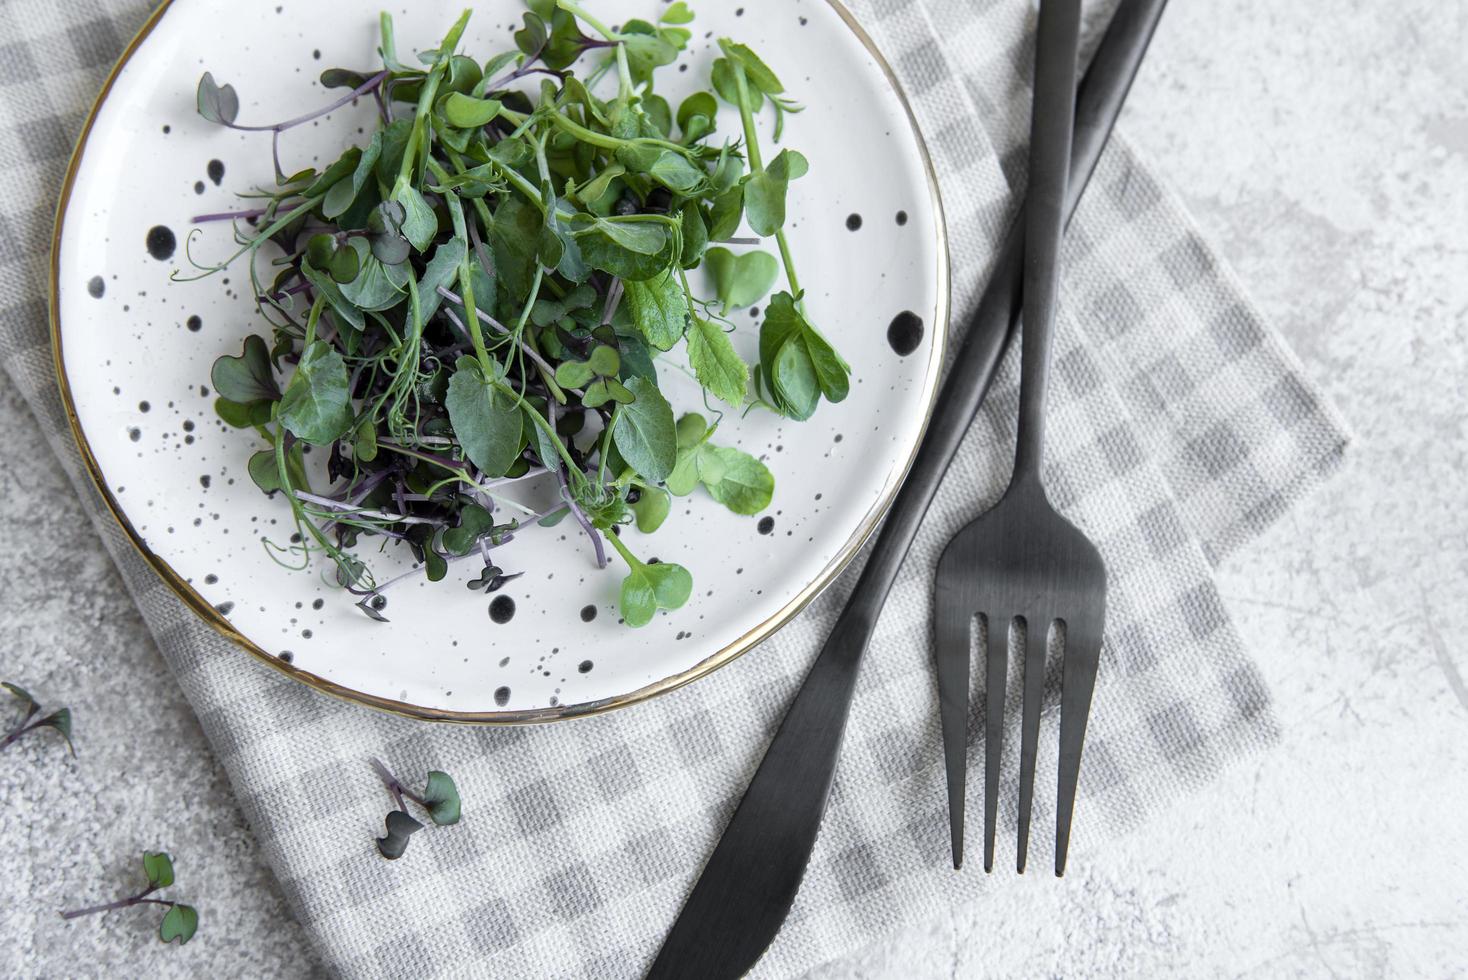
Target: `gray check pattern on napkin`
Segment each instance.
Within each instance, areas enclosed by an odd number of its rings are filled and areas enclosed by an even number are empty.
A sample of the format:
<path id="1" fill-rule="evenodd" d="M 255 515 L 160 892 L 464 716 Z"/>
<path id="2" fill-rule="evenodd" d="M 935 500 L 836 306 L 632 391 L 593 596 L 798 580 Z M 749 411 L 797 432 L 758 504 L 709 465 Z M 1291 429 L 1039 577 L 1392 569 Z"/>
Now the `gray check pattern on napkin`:
<path id="1" fill-rule="evenodd" d="M 221 760 L 295 911 L 334 971 L 351 976 L 637 976 L 650 961 L 846 594 L 850 575 L 765 645 L 703 681 L 630 710 L 545 728 L 485 729 L 427 727 L 335 701 L 288 682 L 199 624 L 150 571 L 95 505 L 96 524 Z M 1098 542 L 1111 574 L 1107 632 L 1078 805 L 1072 862 L 1275 735 L 1268 693 L 1232 630 L 1209 566 L 1262 530 L 1341 460 L 1345 428 L 1174 201 L 1119 136 L 1106 152 L 1068 238 L 1046 477 L 1057 505 Z M 880 624 L 858 692 L 826 824 L 787 927 L 755 972 L 789 977 L 981 896 L 985 876 L 949 871 L 929 623 L 932 569 L 947 537 L 996 499 L 1009 473 L 1017 398 L 1016 362 L 1011 354 L 935 502 Z M 95 503 L 55 393 L 42 299 L 54 199 L 72 141 L 105 71 L 148 11 L 138 0 L 9 0 L 0 10 L 0 362 L 28 400 L 82 496 Z M 1025 0 L 862 0 L 852 5 L 898 71 L 934 154 L 950 225 L 957 330 L 972 307 L 1023 181 L 1032 16 Z M 365 761 L 378 754 L 401 772 L 452 771 L 465 798 L 465 819 L 390 865 L 373 851 L 387 799 Z M 1044 828 L 1054 763 L 1042 751 L 1036 824 Z M 1042 864 L 1049 844 L 1039 832 L 1032 857 Z"/>

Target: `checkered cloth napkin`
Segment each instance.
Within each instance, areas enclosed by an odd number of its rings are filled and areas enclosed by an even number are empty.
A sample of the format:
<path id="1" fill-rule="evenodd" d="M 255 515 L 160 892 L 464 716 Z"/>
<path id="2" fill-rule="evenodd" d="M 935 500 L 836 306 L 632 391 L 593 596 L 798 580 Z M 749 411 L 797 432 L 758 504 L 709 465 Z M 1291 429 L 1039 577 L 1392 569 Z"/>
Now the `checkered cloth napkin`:
<path id="1" fill-rule="evenodd" d="M 97 525 L 221 760 L 291 904 L 331 968 L 345 975 L 635 977 L 648 965 L 843 601 L 850 575 L 763 647 L 705 680 L 632 709 L 560 725 L 512 730 L 435 727 L 382 715 L 318 695 L 259 664 L 192 618 L 98 509 Z M 1108 627 L 1081 786 L 1071 863 L 1275 736 L 1269 694 L 1240 644 L 1213 582 L 1211 566 L 1258 534 L 1341 461 L 1345 429 L 1207 243 L 1122 137 L 1114 137 L 1069 234 L 1050 412 L 1048 485 L 1056 504 L 1099 544 L 1110 572 Z M 939 494 L 879 626 L 856 699 L 824 829 L 786 928 L 755 972 L 786 977 L 847 954 L 900 927 L 979 899 L 985 876 L 950 871 L 929 634 L 930 582 L 943 542 L 999 495 L 1010 468 L 1017 399 L 1017 364 L 1011 355 Z M 27 398 L 82 495 L 96 503 L 68 433 L 52 379 L 43 300 L 53 203 L 73 138 L 106 70 L 147 12 L 139 0 L 7 0 L 0 16 L 0 360 Z M 852 6 L 896 67 L 935 155 L 951 230 L 956 310 L 971 309 L 1023 183 L 1033 16 L 1025 0 L 862 0 Z M 376 754 L 408 774 L 438 767 L 455 774 L 465 802 L 464 822 L 387 863 L 373 849 L 387 800 L 366 759 Z M 1042 766 L 1036 826 L 1045 827 L 1049 773 Z M 1032 857 L 1043 867 L 1048 843 L 1040 833 Z"/>

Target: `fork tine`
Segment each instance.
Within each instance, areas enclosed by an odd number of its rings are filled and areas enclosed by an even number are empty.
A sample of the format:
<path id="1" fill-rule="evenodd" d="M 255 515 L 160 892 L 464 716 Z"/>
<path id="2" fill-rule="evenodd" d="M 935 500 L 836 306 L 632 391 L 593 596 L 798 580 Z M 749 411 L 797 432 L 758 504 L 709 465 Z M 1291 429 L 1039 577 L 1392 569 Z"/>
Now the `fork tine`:
<path id="1" fill-rule="evenodd" d="M 969 596 L 944 587 L 945 577 L 940 571 L 935 601 L 935 652 L 946 775 L 952 862 L 955 870 L 961 868 L 963 856 L 967 753 L 967 726 L 972 627 L 974 612 Z"/>
<path id="2" fill-rule="evenodd" d="M 1025 870 L 1033 799 L 1039 726 L 1043 689 L 1044 667 L 1049 619 L 1037 617 L 1025 617 L 1025 655 L 1023 683 L 1017 869 L 1022 874 Z"/>
<path id="3" fill-rule="evenodd" d="M 1098 624 L 1068 623 L 1062 673 L 1059 770 L 1056 813 L 1057 825 L 1055 871 L 1057 877 L 1064 874 L 1084 739 L 1097 672 L 1102 632 Z"/>
<path id="4" fill-rule="evenodd" d="M 987 661 L 985 694 L 986 712 L 984 810 L 984 871 L 992 872 L 996 830 L 1001 754 L 1004 726 L 1005 699 L 1007 684 L 1009 616 L 991 615 L 987 617 Z"/>

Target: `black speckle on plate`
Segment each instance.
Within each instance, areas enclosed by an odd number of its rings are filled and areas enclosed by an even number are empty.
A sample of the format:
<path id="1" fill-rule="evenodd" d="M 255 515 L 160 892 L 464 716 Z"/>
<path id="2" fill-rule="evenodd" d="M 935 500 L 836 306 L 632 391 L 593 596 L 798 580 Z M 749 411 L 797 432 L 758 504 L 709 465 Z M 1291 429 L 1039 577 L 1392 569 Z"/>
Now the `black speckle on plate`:
<path id="1" fill-rule="evenodd" d="M 202 319 L 197 315 L 192 315 L 187 318 L 186 325 L 189 330 L 193 332 L 198 332 L 202 326 Z"/>
<path id="2" fill-rule="evenodd" d="M 221 615 L 228 616 L 234 607 L 234 603 L 230 601 L 226 601 L 217 605 L 215 608 Z"/>
<path id="3" fill-rule="evenodd" d="M 194 190 L 197 196 L 204 194 L 206 190 L 206 184 L 202 181 L 196 181 L 194 185 Z"/>
<path id="4" fill-rule="evenodd" d="M 585 660 L 578 664 L 578 672 L 583 674 L 588 673 L 593 669 L 594 665 L 591 660 Z"/>
<path id="5" fill-rule="evenodd" d="M 88 292 L 92 297 L 100 299 L 104 296 L 106 287 L 105 281 L 102 276 L 98 275 L 92 277 L 89 281 L 87 286 Z"/>
<path id="6" fill-rule="evenodd" d="M 223 163 L 217 159 L 211 159 L 207 166 L 207 173 L 209 178 L 216 186 L 220 185 L 225 173 L 225 168 Z"/>
<path id="7" fill-rule="evenodd" d="M 904 210 L 899 210 L 896 214 L 896 222 L 898 226 L 904 226 L 908 221 L 908 213 Z"/>
<path id="8" fill-rule="evenodd" d="M 592 622 L 596 617 L 598 611 L 596 605 L 585 605 L 580 612 L 580 616 L 583 622 Z"/>
<path id="9" fill-rule="evenodd" d="M 156 261 L 167 261 L 172 257 L 176 248 L 176 237 L 171 229 L 162 225 L 158 225 L 151 228 L 147 233 L 145 240 L 147 251 Z"/>
<path id="10" fill-rule="evenodd" d="M 142 434 L 140 429 L 134 427 L 128 430 L 128 434 L 131 441 L 136 442 L 140 441 Z"/>
<path id="11" fill-rule="evenodd" d="M 207 489 L 211 486 L 211 475 L 205 474 L 200 476 L 199 481 L 202 488 Z"/>
<path id="12" fill-rule="evenodd" d="M 498 624 L 508 623 L 514 616 L 516 609 L 514 600 L 510 597 L 505 595 L 499 595 L 491 602 L 489 608 L 489 614 L 492 621 Z"/>
<path id="13" fill-rule="evenodd" d="M 900 356 L 906 356 L 914 352 L 921 343 L 924 333 L 924 325 L 922 319 L 916 314 L 910 311 L 903 311 L 894 318 L 888 328 L 887 337 L 891 348 Z"/>
<path id="14" fill-rule="evenodd" d="M 508 703 L 511 692 L 509 686 L 501 686 L 495 690 L 493 697 L 497 706 L 504 707 Z"/>
<path id="15" fill-rule="evenodd" d="M 758 534 L 766 535 L 771 534 L 774 528 L 774 518 L 769 516 L 761 518 L 757 525 Z"/>
<path id="16" fill-rule="evenodd" d="M 847 229 L 854 232 L 862 228 L 863 220 L 860 214 L 856 213 L 852 213 L 847 217 L 845 222 Z"/>

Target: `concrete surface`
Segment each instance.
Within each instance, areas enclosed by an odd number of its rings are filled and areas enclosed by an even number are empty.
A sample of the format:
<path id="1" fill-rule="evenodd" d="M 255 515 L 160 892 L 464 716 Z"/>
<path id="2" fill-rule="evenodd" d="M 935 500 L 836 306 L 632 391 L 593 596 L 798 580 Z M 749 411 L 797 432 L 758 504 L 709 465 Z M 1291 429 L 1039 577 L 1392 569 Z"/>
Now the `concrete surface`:
<path id="1" fill-rule="evenodd" d="M 1226 0 L 1172 5 L 1124 119 L 1128 131 L 1224 248 L 1245 283 L 1350 420 L 1359 438 L 1345 472 L 1222 572 L 1223 591 L 1276 696 L 1285 738 L 1275 750 L 1232 768 L 1208 789 L 1057 881 L 1044 876 L 996 881 L 993 903 L 817 972 L 821 978 L 976 976 L 1454 976 L 1467 958 L 1468 652 L 1468 514 L 1464 513 L 1468 404 L 1468 89 L 1463 80 L 1468 1 L 1310 4 Z M 74 763 L 41 738 L 0 754 L 0 830 L 8 873 L 0 877 L 0 975 L 302 976 L 313 971 L 303 933 L 288 917 L 200 733 L 16 394 L 1 381 L 1 547 L 0 673 L 75 709 L 80 756 Z M 63 924 L 53 913 L 69 903 L 122 895 L 138 882 L 137 855 L 146 848 L 172 849 L 178 861 L 177 894 L 201 907 L 200 936 L 185 949 L 161 947 L 150 909 Z"/>

